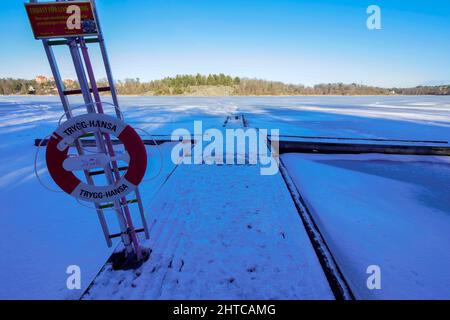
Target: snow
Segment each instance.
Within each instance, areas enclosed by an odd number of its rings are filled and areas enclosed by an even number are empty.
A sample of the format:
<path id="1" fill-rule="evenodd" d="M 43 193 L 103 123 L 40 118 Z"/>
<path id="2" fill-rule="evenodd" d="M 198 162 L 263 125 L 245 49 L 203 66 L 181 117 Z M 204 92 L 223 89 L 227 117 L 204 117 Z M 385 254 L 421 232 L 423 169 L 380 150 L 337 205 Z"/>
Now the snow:
<path id="1" fill-rule="evenodd" d="M 78 297 L 80 292 L 68 292 L 65 285 L 67 266 L 74 264 L 80 266 L 82 271 L 82 285 L 86 287 L 112 252 L 106 246 L 95 211 L 82 206 L 65 194 L 51 192 L 43 188 L 35 178 L 33 162 L 35 149 L 32 145 L 34 136 L 25 134 L 25 139 L 10 146 L 1 148 L 2 157 L 0 182 L 2 206 L 1 215 L 1 228 L 7 231 L 7 236 L 0 243 L 0 249 L 3 255 L 2 261 L 9 261 L 2 264 L 0 275 L 0 298 L 6 299 L 15 298 L 48 299 Z M 145 183 L 142 191 L 150 197 L 153 191 L 160 183 L 165 173 L 171 168 L 170 157 L 170 145 L 163 145 L 164 168 L 162 176 Z M 46 185 L 56 190 L 57 188 L 49 178 L 43 155 L 44 148 L 37 168 Z M 152 173 L 159 169 L 158 154 L 155 147 L 151 147 L 147 150 L 153 160 L 145 179 L 152 179 Z M 105 212 L 110 224 L 112 232 L 119 232 L 110 210 Z"/>
<path id="2" fill-rule="evenodd" d="M 123 271 L 113 271 L 109 264 L 96 280 L 86 298 L 93 299 L 334 299 L 332 294 L 299 216 L 280 175 L 260 176 L 259 166 L 241 165 L 223 165 L 219 166 L 205 165 L 181 165 L 160 191 L 149 209 L 152 238 L 143 245 L 153 250 L 149 259 L 139 270 Z"/>
<path id="3" fill-rule="evenodd" d="M 341 268 L 359 298 L 450 298 L 448 242 L 449 220 L 448 161 L 443 158 L 401 156 L 380 158 L 376 155 L 353 156 L 349 159 L 344 156 L 289 155 L 289 172 L 294 175 L 302 193 L 313 207 Z M 205 182 L 196 195 L 174 193 L 178 186 L 172 178 L 162 187 L 163 182 L 174 166 L 170 160 L 171 144 L 162 144 L 163 170 L 159 176 L 142 184 L 141 190 L 149 221 L 162 214 L 152 228 L 165 238 L 164 219 L 186 234 L 192 229 L 212 241 L 204 243 L 194 236 L 179 242 L 174 253 L 175 260 L 180 257 L 187 260 L 180 277 L 174 270 L 167 273 L 168 280 L 178 279 L 181 283 L 175 287 L 171 281 L 162 284 L 160 294 L 149 293 L 149 297 L 185 297 L 191 280 L 195 280 L 189 298 L 211 295 L 235 297 L 330 297 L 322 285 L 314 292 L 302 268 L 296 268 L 306 262 L 307 272 L 321 282 L 308 249 L 298 251 L 293 248 L 307 248 L 298 217 L 287 197 L 278 176 L 266 177 L 258 175 L 258 166 L 182 166 L 174 172 L 181 179 L 192 182 L 190 175 L 182 173 L 189 169 Z M 0 97 L 0 200 L 2 204 L 0 226 L 6 233 L 0 242 L 3 263 L 0 268 L 0 299 L 77 299 L 103 265 L 112 250 L 106 247 L 95 212 L 80 205 L 67 195 L 46 190 L 35 179 L 33 170 L 34 138 L 42 138 L 54 130 L 63 112 L 58 97 Z M 203 129 L 221 128 L 227 116 L 243 113 L 252 128 L 279 129 L 281 135 L 428 140 L 450 141 L 450 97 L 256 97 L 252 98 L 120 97 L 123 113 L 130 124 L 156 135 L 170 134 L 174 129 L 185 128 L 193 132 L 194 120 L 203 120 Z M 180 197 L 189 208 L 202 208 L 196 215 L 182 216 L 187 226 L 182 226 L 164 209 L 159 195 L 164 192 L 174 201 Z M 381 265 L 383 290 L 367 292 L 365 285 L 367 263 Z M 80 265 L 82 272 L 82 290 L 66 290 L 66 267 L 72 264 Z M 249 260 L 245 257 L 256 257 L 258 278 L 250 291 L 236 286 L 251 283 L 246 268 Z M 159 168 L 159 157 L 156 147 L 149 147 L 150 165 L 146 178 L 152 178 Z M 210 268 L 205 267 L 206 255 L 200 255 L 197 265 L 195 252 L 207 252 L 212 248 L 225 253 L 213 255 L 217 262 Z M 45 183 L 56 189 L 47 174 L 42 149 L 37 168 Z M 249 236 L 258 228 L 265 231 L 267 250 L 258 249 L 260 238 Z M 235 287 L 218 281 L 205 288 L 208 279 L 228 279 L 228 269 L 235 279 Z M 246 193 L 242 185 L 234 181 L 245 177 L 257 192 Z M 232 205 L 228 208 L 214 207 L 213 201 L 220 201 L 222 192 Z M 259 220 L 240 209 L 265 211 L 264 219 Z M 223 241 L 234 246 L 243 246 L 242 250 L 224 252 Z M 142 273 L 144 286 L 158 279 Z M 279 229 L 289 234 L 289 245 L 279 237 Z M 214 222 L 222 209 L 227 216 L 222 216 L 223 225 Z M 280 259 L 292 254 L 293 260 L 279 265 Z M 114 216 L 107 214 L 112 229 L 116 232 Z M 294 277 L 299 286 L 289 286 L 286 280 Z M 82 105 L 81 97 L 72 97 L 73 105 Z M 162 261 L 169 258 L 165 252 L 159 251 Z M 283 200 L 277 206 L 272 193 Z M 266 266 L 276 266 L 280 271 L 278 277 L 276 272 Z M 213 238 L 218 234 L 223 234 L 224 241 Z M 133 297 L 145 296 L 136 289 Z M 245 228 L 247 223 L 253 223 L 251 231 Z M 191 244 L 200 251 L 187 250 Z M 153 237 L 147 245 L 154 246 Z M 346 181 L 344 186 L 335 181 Z M 196 276 L 186 275 L 191 270 Z M 236 190 L 244 191 L 241 197 Z M 291 275 L 294 267 L 298 272 Z"/>
<path id="4" fill-rule="evenodd" d="M 450 299 L 450 251 L 448 247 L 450 243 L 450 202 L 448 182 L 450 178 L 450 160 L 446 157 L 375 155 L 314 155 L 284 154 L 282 159 L 311 211 L 316 222 L 356 297 L 366 299 Z M 382 290 L 369 290 L 366 285 L 367 277 L 366 270 L 369 265 L 377 265 L 381 267 Z"/>
<path id="5" fill-rule="evenodd" d="M 275 103 L 266 98 L 255 98 L 243 101 L 238 111 L 245 113 L 248 120 L 252 127 L 280 129 L 280 135 L 324 136 L 333 137 L 368 138 L 405 139 L 416 140 L 450 140 L 450 97 L 385 97 L 370 96 L 366 97 L 295 97 L 277 98 Z M 435 106 L 412 107 L 410 112 L 405 112 L 405 107 L 410 103 L 425 103 L 434 102 Z M 412 113 L 412 117 L 407 116 Z"/>

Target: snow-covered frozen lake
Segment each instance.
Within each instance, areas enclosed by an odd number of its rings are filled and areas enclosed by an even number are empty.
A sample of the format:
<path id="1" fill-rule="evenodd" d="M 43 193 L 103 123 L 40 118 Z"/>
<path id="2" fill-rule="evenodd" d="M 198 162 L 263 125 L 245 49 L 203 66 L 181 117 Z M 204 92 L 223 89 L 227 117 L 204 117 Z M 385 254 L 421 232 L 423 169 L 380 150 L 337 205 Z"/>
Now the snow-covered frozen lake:
<path id="1" fill-rule="evenodd" d="M 310 206 L 324 236 L 357 297 L 370 299 L 385 298 L 450 298 L 450 162 L 447 157 L 377 156 L 333 156 L 288 154 L 283 156 L 287 168 Z M 81 266 L 83 288 L 87 286 L 99 270 L 111 252 L 106 246 L 94 211 L 82 206 L 66 195 L 45 190 L 36 179 L 34 173 L 35 138 L 42 138 L 53 131 L 63 113 L 58 97 L 0 97 L 0 197 L 1 205 L 0 226 L 4 233 L 0 246 L 3 262 L 0 267 L 0 299 L 45 299 L 78 298 L 80 293 L 66 290 L 66 266 L 74 264 Z M 450 97 L 253 97 L 200 98 L 178 97 L 119 97 L 127 122 L 152 134 L 170 134 L 174 129 L 185 128 L 193 131 L 193 120 L 203 120 L 203 128 L 221 127 L 227 115 L 244 113 L 251 128 L 279 129 L 281 135 L 428 140 L 450 141 Z M 159 176 L 143 184 L 144 204 L 148 206 L 159 186 L 173 166 L 169 158 L 170 146 L 166 144 L 162 146 L 164 158 L 163 170 Z M 365 267 L 370 264 L 380 265 L 383 276 L 383 289 L 379 291 L 367 291 Z M 158 151 L 153 147 L 148 149 L 151 160 L 147 178 L 159 169 Z M 49 186 L 56 188 L 47 176 L 42 150 L 37 163 L 38 171 Z M 73 99 L 74 105 L 82 104 L 81 98 L 77 97 Z M 264 196 L 258 193 L 254 197 Z"/>

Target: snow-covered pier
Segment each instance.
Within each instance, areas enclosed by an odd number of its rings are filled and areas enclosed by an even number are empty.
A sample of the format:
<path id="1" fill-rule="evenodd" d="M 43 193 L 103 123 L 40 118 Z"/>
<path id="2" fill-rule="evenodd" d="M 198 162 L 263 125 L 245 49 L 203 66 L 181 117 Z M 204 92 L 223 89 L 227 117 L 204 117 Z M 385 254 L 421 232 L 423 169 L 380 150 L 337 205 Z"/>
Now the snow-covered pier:
<path id="1" fill-rule="evenodd" d="M 151 250 L 150 258 L 139 269 L 122 271 L 113 269 L 111 264 L 107 264 L 83 297 L 87 299 L 302 299 L 334 299 L 332 291 L 295 206 L 280 173 L 265 176 L 260 174 L 260 165 L 192 165 L 180 164 L 158 193 L 147 211 L 151 237 L 143 246 Z M 224 126 L 238 127 L 242 117 L 228 118 Z"/>
<path id="2" fill-rule="evenodd" d="M 260 176 L 258 166 L 237 166 L 181 165 L 160 191 L 155 201 L 148 209 L 151 239 L 143 245 L 152 250 L 149 260 L 139 270 L 113 271 L 111 265 L 107 265 L 83 298 L 100 299 L 113 298 L 122 299 L 334 299 L 333 295 L 301 220 L 280 175 Z"/>

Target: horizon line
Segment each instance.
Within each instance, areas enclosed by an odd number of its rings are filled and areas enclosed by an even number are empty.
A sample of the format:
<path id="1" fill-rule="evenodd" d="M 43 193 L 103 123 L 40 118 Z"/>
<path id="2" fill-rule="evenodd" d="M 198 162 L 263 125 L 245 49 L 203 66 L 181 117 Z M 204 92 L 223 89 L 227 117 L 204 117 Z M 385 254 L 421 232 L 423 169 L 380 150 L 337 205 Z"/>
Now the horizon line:
<path id="1" fill-rule="evenodd" d="M 306 88 L 312 88 L 319 85 L 329 85 L 333 84 L 354 85 L 365 87 L 368 87 L 384 89 L 404 89 L 422 87 L 431 87 L 450 86 L 450 80 L 430 80 L 424 83 L 411 86 L 383 86 L 368 84 L 362 82 L 344 82 L 340 81 L 334 82 L 323 82 L 310 85 L 299 83 L 286 82 L 282 80 L 273 80 L 255 77 L 243 76 L 237 76 L 224 73 L 210 73 L 206 74 L 198 73 L 179 73 L 181 74 L 169 75 L 164 77 L 147 80 L 143 80 L 139 77 L 127 77 L 113 80 L 116 82 L 130 80 L 137 80 L 142 83 L 146 83 L 163 80 L 169 78 L 175 78 L 179 76 L 194 76 L 199 75 L 203 76 L 216 75 L 222 75 L 233 78 L 238 78 L 242 80 L 249 80 L 262 81 L 276 83 L 281 83 L 285 85 L 302 86 Z M 50 80 L 54 79 L 53 77 L 45 74 L 38 74 L 31 79 L 11 76 L 0 77 L 2 79 L 22 80 L 29 81 L 35 80 L 39 77 L 44 77 Z M 69 78 L 64 78 L 63 81 L 78 81 L 77 79 Z M 106 80 L 106 77 L 97 78 L 97 81 Z"/>

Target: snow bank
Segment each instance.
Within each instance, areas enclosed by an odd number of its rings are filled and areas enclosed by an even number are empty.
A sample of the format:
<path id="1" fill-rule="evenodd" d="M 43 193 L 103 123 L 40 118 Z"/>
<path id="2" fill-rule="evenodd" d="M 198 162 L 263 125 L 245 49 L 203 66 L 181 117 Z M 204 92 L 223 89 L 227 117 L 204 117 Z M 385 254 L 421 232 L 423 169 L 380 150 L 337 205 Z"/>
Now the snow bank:
<path id="1" fill-rule="evenodd" d="M 450 191 L 448 183 L 450 176 L 450 162 L 446 157 L 365 155 L 313 155 L 285 154 L 282 158 L 288 170 L 312 212 L 313 216 L 351 287 L 357 297 L 365 299 L 450 299 L 450 231 Z M 367 277 L 366 270 L 369 265 L 381 266 L 382 282 L 382 290 L 369 290 L 366 285 Z"/>

